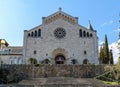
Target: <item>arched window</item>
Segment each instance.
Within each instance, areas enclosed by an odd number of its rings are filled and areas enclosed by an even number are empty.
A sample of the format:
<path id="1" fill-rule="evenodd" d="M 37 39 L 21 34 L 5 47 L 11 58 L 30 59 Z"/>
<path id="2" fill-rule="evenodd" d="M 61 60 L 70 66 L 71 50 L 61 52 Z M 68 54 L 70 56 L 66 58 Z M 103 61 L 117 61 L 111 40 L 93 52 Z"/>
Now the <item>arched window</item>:
<path id="1" fill-rule="evenodd" d="M 84 51 L 84 55 L 88 54 L 87 53 L 85 49 Z"/>
<path id="2" fill-rule="evenodd" d="M 9 59 L 9 64 L 13 64 L 13 60 L 11 56 Z"/>
<path id="3" fill-rule="evenodd" d="M 18 58 L 14 57 L 14 64 L 17 64 L 17 59 Z"/>
<path id="4" fill-rule="evenodd" d="M 31 37 L 35 36 L 34 35 L 33 31 L 32 33 L 31 31 Z"/>
<path id="5" fill-rule="evenodd" d="M 41 29 L 39 29 L 38 32 L 38 37 L 41 37 Z"/>
<path id="6" fill-rule="evenodd" d="M 79 36 L 82 37 L 82 30 L 80 28 L 79 32 Z"/>
<path id="7" fill-rule="evenodd" d="M 87 32 L 83 31 L 83 36 L 86 37 L 86 33 Z"/>
<path id="8" fill-rule="evenodd" d="M 90 37 L 92 37 L 92 33 L 91 32 Z"/>
<path id="9" fill-rule="evenodd" d="M 22 58 L 20 56 L 18 59 L 18 64 L 22 64 Z"/>
<path id="10" fill-rule="evenodd" d="M 28 33 L 28 37 L 30 37 L 30 33 Z"/>
<path id="11" fill-rule="evenodd" d="M 33 53 L 36 54 L 37 52 L 35 49 Z"/>
<path id="12" fill-rule="evenodd" d="M 37 37 L 37 31 L 35 31 L 35 37 Z"/>
<path id="13" fill-rule="evenodd" d="M 89 37 L 89 32 L 87 32 L 87 37 Z"/>
<path id="14" fill-rule="evenodd" d="M 83 64 L 89 64 L 89 63 L 88 59 L 84 59 L 83 62 Z"/>

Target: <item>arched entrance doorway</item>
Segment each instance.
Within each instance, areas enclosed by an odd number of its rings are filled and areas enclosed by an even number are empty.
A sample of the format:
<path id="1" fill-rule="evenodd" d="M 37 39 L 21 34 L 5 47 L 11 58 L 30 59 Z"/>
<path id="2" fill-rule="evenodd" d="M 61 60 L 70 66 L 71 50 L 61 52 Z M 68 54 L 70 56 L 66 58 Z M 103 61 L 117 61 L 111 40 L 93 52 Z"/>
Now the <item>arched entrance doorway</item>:
<path id="1" fill-rule="evenodd" d="M 58 49 L 54 49 L 52 52 L 52 56 L 51 61 L 52 64 L 66 64 L 68 56 L 67 54 L 69 53 L 64 49 L 62 48 L 56 48 Z"/>
<path id="2" fill-rule="evenodd" d="M 55 64 L 64 64 L 65 62 L 65 57 L 62 55 L 60 54 L 56 56 L 55 59 Z"/>

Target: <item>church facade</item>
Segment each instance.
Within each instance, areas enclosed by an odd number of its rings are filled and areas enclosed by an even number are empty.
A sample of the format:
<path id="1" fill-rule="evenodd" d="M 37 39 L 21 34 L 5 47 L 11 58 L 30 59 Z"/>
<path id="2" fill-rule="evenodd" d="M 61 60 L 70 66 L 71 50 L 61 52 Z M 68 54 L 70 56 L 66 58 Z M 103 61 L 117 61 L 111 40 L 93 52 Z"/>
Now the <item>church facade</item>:
<path id="1" fill-rule="evenodd" d="M 46 59 L 50 60 L 50 63 L 53 64 L 71 64 L 72 61 L 76 61 L 77 64 L 89 64 L 87 63 L 94 64 L 98 64 L 98 39 L 97 35 L 96 30 L 93 29 L 90 23 L 90 21 L 87 28 L 82 26 L 79 24 L 78 23 L 78 17 L 74 17 L 62 11 L 61 12 L 61 7 L 57 12 L 47 17 L 43 17 L 42 20 L 42 24 L 33 28 L 29 30 L 25 30 L 24 32 L 24 36 L 23 53 L 23 59 L 24 63 L 29 64 L 28 60 L 30 59 L 28 58 L 34 58 L 38 61 L 36 62 L 39 63 L 42 61 Z"/>

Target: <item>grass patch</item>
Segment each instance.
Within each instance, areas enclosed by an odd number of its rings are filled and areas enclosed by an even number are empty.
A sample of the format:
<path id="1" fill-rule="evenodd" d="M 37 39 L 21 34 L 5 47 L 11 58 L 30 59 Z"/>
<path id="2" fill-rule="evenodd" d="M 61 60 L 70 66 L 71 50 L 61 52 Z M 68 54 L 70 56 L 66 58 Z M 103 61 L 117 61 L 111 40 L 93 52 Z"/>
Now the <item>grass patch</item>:
<path id="1" fill-rule="evenodd" d="M 111 85 L 120 85 L 120 81 L 119 83 L 117 82 L 112 82 L 106 81 L 102 81 L 103 83 Z"/>

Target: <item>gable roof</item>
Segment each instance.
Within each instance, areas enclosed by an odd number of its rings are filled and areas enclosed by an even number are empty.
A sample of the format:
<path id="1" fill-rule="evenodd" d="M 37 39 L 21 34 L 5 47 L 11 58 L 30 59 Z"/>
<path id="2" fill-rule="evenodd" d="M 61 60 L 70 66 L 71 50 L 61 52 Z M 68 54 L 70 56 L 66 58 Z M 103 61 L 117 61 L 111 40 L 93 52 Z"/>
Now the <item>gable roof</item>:
<path id="1" fill-rule="evenodd" d="M 78 18 L 76 17 L 74 17 L 62 11 L 61 12 L 61 8 L 58 9 L 60 10 L 51 15 L 47 17 L 43 17 L 43 23 L 48 24 L 56 20 L 61 19 L 68 22 L 72 24 L 77 24 L 78 22 Z"/>

